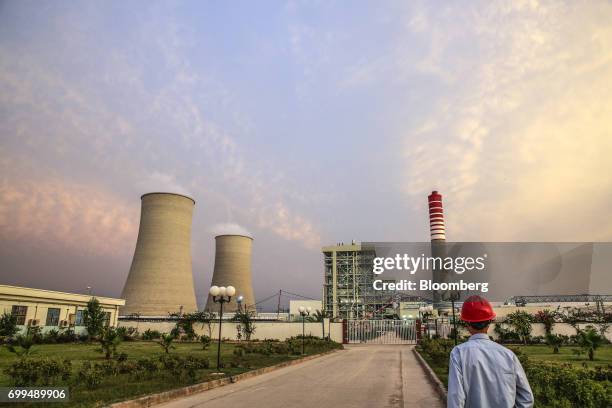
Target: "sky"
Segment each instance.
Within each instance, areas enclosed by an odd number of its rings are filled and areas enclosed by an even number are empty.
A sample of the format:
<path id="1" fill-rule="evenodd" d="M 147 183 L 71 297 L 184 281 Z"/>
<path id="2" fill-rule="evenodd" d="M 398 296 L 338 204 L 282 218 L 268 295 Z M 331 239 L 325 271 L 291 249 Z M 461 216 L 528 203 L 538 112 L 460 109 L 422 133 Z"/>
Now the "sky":
<path id="1" fill-rule="evenodd" d="M 188 194 L 196 200 L 192 234 L 193 273 L 199 302 L 207 292 L 214 263 L 214 234 L 229 230 L 247 231 L 254 236 L 253 273 L 255 294 L 260 300 L 281 289 L 320 299 L 323 277 L 321 246 L 358 241 L 424 241 L 428 240 L 427 194 L 435 189 L 443 193 L 449 241 L 611 241 L 612 162 L 612 3 L 605 1 L 575 2 L 293 1 L 257 1 L 97 1 L 0 1 L 0 283 L 83 293 L 89 285 L 97 295 L 119 296 L 130 266 L 137 238 L 141 195 L 154 190 Z"/>

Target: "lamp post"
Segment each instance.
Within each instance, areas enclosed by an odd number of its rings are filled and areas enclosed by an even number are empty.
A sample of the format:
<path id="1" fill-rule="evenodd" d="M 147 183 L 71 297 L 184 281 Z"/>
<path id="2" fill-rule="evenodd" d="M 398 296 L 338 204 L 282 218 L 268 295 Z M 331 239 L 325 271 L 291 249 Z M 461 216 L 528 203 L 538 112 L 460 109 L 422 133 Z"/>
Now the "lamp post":
<path id="1" fill-rule="evenodd" d="M 242 302 L 244 298 L 242 295 L 238 295 L 240 296 L 237 296 L 236 300 L 239 312 L 242 312 L 241 308 L 242 304 Z"/>
<path id="2" fill-rule="evenodd" d="M 302 317 L 303 326 L 302 345 L 302 355 L 304 355 L 305 349 L 305 317 L 311 313 L 312 308 L 310 307 L 305 308 L 304 306 L 300 306 L 298 310 L 299 310 L 300 314 Z"/>
<path id="3" fill-rule="evenodd" d="M 231 297 L 235 294 L 235 288 L 232 286 L 223 287 L 212 286 L 209 291 L 210 295 L 212 296 L 213 302 L 220 304 L 219 323 L 218 349 L 217 358 L 217 370 L 220 371 L 220 350 L 221 346 L 222 324 L 223 308 L 223 304 L 231 301 Z"/>
<path id="4" fill-rule="evenodd" d="M 429 339 L 429 333 L 428 320 L 429 316 L 433 313 L 433 306 L 431 305 L 426 305 L 428 306 L 423 306 L 419 307 L 419 312 L 422 316 L 424 322 L 427 336 Z"/>

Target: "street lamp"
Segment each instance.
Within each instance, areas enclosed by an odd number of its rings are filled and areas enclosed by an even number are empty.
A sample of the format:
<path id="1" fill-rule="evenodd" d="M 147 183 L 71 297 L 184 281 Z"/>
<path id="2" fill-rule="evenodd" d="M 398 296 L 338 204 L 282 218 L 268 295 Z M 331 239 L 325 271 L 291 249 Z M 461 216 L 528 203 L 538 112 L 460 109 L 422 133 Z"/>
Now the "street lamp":
<path id="1" fill-rule="evenodd" d="M 231 301 L 231 297 L 235 294 L 236 290 L 233 286 L 222 287 L 212 286 L 209 291 L 210 295 L 212 296 L 213 302 L 220 304 L 219 323 L 218 349 L 217 362 L 217 370 L 220 371 L 220 352 L 221 344 L 222 326 L 223 304 Z"/>
<path id="2" fill-rule="evenodd" d="M 309 307 L 305 308 L 304 306 L 300 306 L 298 310 L 299 310 L 299 312 L 302 317 L 303 326 L 302 345 L 302 355 L 304 355 L 305 347 L 305 317 L 311 313 L 312 309 L 313 308 Z"/>
<path id="3" fill-rule="evenodd" d="M 238 295 L 240 296 L 237 296 L 236 300 L 238 308 L 238 311 L 241 312 L 241 308 L 242 302 L 244 298 L 242 295 Z"/>

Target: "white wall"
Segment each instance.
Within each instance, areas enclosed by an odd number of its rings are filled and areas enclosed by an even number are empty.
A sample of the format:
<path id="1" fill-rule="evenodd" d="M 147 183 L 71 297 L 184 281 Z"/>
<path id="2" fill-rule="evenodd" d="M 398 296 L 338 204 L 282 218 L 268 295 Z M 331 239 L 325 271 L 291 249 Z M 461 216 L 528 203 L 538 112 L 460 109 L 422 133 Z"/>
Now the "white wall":
<path id="1" fill-rule="evenodd" d="M 254 322 L 255 331 L 251 338 L 253 340 L 273 339 L 284 340 L 289 337 L 300 335 L 302 334 L 302 322 Z M 171 322 L 140 322 L 128 320 L 123 320 L 119 322 L 119 326 L 132 327 L 137 327 L 139 332 L 142 333 L 148 329 L 156 330 L 162 333 L 169 333 L 176 325 Z M 325 335 L 327 336 L 331 327 L 331 339 L 340 343 L 342 342 L 342 323 L 329 323 L 329 319 L 325 319 Z M 210 328 L 210 334 L 208 325 L 195 324 L 194 329 L 198 335 L 209 335 L 214 338 L 218 338 L 218 323 L 211 323 Z M 224 321 L 222 324 L 222 332 L 221 337 L 233 340 L 237 340 L 237 323 Z M 321 322 L 314 323 L 304 323 L 304 330 L 305 334 L 321 337 L 323 329 Z"/>

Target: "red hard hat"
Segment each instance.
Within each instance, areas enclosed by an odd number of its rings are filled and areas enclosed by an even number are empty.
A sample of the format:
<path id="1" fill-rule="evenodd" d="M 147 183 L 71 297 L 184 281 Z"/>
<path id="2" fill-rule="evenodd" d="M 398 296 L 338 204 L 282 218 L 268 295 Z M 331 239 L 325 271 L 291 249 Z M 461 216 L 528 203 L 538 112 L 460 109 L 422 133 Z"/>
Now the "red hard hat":
<path id="1" fill-rule="evenodd" d="M 468 322 L 477 322 L 493 320 L 496 316 L 490 303 L 484 298 L 477 295 L 468 297 L 461 308 L 461 320 Z"/>

